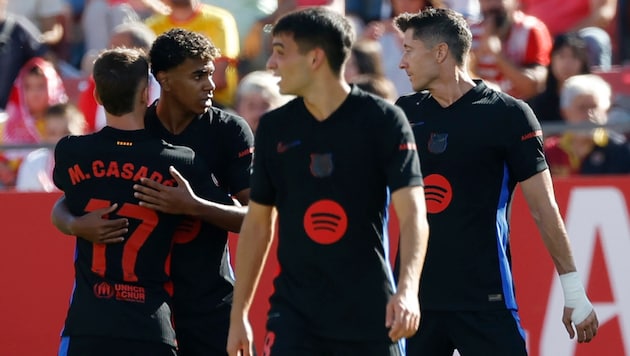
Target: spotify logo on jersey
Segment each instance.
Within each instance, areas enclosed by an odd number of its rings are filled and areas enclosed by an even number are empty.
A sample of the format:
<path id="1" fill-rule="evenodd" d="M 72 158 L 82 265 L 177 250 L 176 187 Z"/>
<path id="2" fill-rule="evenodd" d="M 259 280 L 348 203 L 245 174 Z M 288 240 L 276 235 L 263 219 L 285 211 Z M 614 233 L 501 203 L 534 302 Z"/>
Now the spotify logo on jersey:
<path id="1" fill-rule="evenodd" d="M 424 178 L 425 188 L 425 196 L 427 208 L 427 212 L 434 214 L 439 213 L 446 209 L 450 203 L 452 198 L 452 189 L 450 183 L 444 176 L 437 174 L 432 174 Z"/>
<path id="2" fill-rule="evenodd" d="M 343 207 L 335 201 L 325 199 L 314 202 L 306 211 L 303 224 L 307 235 L 314 241 L 320 244 L 331 244 L 340 240 L 346 232 L 348 223 L 346 213 Z"/>

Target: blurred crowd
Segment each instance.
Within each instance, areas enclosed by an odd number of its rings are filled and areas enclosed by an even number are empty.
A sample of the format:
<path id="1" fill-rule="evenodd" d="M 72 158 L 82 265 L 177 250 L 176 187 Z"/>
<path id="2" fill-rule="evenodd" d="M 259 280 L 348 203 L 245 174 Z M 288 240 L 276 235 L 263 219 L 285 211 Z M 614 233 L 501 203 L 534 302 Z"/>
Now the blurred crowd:
<path id="1" fill-rule="evenodd" d="M 610 80 L 624 75 L 630 78 L 630 6 L 626 0 L 258 0 L 0 0 L 0 168 L 0 190 L 51 191 L 55 189 L 49 177 L 53 164 L 52 148 L 61 136 L 91 133 L 104 127 L 104 113 L 93 97 L 92 62 L 100 50 L 122 46 L 149 49 L 155 37 L 171 28 L 179 27 L 205 34 L 221 50 L 221 57 L 216 60 L 214 104 L 243 116 L 255 132 L 261 114 L 284 104 L 291 98 L 278 92 L 277 78 L 265 69 L 270 50 L 270 28 L 279 16 L 302 6 L 328 6 L 346 14 L 352 21 L 357 37 L 345 74 L 345 79 L 368 91 L 392 101 L 412 90 L 406 73 L 398 67 L 403 51 L 401 33 L 393 26 L 392 19 L 402 12 L 417 12 L 427 7 L 449 7 L 463 14 L 470 24 L 474 40 L 468 67 L 474 78 L 480 78 L 490 85 L 528 102 L 542 123 L 554 122 L 576 124 L 581 128 L 546 136 L 545 146 L 554 177 L 582 174 L 611 174 L 630 173 L 630 151 L 626 140 L 628 133 L 607 128 L 582 128 L 586 124 L 630 124 L 630 83 Z M 153 101 L 159 96 L 159 85 L 154 79 L 151 84 Z"/>

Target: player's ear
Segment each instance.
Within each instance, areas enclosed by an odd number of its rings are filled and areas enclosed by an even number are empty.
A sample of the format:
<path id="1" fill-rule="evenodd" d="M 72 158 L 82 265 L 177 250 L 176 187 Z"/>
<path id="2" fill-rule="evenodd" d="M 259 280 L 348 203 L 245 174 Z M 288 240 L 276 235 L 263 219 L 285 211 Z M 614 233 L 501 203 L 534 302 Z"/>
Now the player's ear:
<path id="1" fill-rule="evenodd" d="M 164 71 L 160 71 L 156 73 L 156 79 L 160 85 L 161 89 L 168 91 L 170 90 L 170 86 L 168 73 Z"/>
<path id="2" fill-rule="evenodd" d="M 449 49 L 448 44 L 444 43 L 446 42 L 442 42 L 436 45 L 436 62 L 441 63 L 445 61 L 448 55 Z"/>
<path id="3" fill-rule="evenodd" d="M 149 96 L 149 86 L 147 85 L 145 85 L 140 94 L 140 98 L 141 104 L 145 105 L 143 106 L 148 106 Z"/>
<path id="4" fill-rule="evenodd" d="M 324 51 L 320 48 L 314 48 L 314 49 L 310 51 L 311 58 L 312 62 L 312 66 L 314 69 L 319 68 L 322 64 L 326 62 L 326 56 Z"/>

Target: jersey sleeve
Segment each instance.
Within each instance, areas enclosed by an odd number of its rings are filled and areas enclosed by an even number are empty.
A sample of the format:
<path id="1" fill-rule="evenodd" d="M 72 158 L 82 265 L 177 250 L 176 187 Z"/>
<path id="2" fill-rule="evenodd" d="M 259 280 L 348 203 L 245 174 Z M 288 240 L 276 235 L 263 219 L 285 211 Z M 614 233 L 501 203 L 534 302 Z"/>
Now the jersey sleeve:
<path id="1" fill-rule="evenodd" d="M 411 186 L 423 185 L 420 163 L 414 136 L 409 123 L 402 109 L 393 106 L 385 110 L 385 115 L 391 116 L 385 121 L 388 126 L 380 133 L 382 136 L 381 144 L 382 160 L 387 177 L 387 182 L 388 186 L 392 192 L 402 187 Z"/>
<path id="2" fill-rule="evenodd" d="M 543 142 L 543 134 L 541 126 L 530 107 L 520 100 L 515 102 L 514 106 L 510 107 L 511 111 L 510 119 L 506 121 L 510 133 L 507 138 L 507 161 L 508 167 L 517 181 L 523 181 L 538 173 L 543 171 L 548 168 L 544 155 Z"/>
<path id="3" fill-rule="evenodd" d="M 207 200 L 218 203 L 229 205 L 235 204 L 231 197 L 218 187 L 214 179 L 207 170 L 207 164 L 200 156 L 195 154 L 192 150 L 190 150 L 193 157 L 192 162 L 188 168 L 190 172 L 190 177 L 189 182 L 194 192 L 201 197 Z"/>
<path id="4" fill-rule="evenodd" d="M 233 124 L 228 125 L 228 131 L 223 139 L 225 140 L 229 152 L 228 154 L 229 160 L 227 167 L 227 181 L 229 192 L 233 195 L 241 191 L 250 187 L 250 178 L 254 149 L 254 136 L 248 124 L 243 118 L 234 116 Z"/>
<path id="5" fill-rule="evenodd" d="M 53 181 L 56 187 L 62 191 L 66 190 L 70 184 L 68 170 L 70 169 L 69 160 L 71 156 L 70 145 L 71 147 L 70 136 L 62 138 L 55 146 L 54 153 L 55 163 L 53 169 Z"/>
<path id="6" fill-rule="evenodd" d="M 269 164 L 269 147 L 270 138 L 267 136 L 272 133 L 273 129 L 269 127 L 269 120 L 267 114 L 261 117 L 256 136 L 252 175 L 251 176 L 251 186 L 250 199 L 258 203 L 265 205 L 274 205 L 276 192 L 271 180 Z"/>

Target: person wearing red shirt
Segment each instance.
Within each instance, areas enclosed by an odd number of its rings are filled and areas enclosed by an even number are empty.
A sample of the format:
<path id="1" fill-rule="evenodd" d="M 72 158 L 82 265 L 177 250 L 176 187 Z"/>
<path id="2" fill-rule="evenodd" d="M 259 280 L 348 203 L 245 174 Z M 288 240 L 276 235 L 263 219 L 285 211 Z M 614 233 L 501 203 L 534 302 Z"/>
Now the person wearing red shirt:
<path id="1" fill-rule="evenodd" d="M 487 82 L 495 83 L 502 91 L 521 99 L 528 99 L 541 92 L 544 87 L 547 71 L 546 67 L 549 63 L 552 44 L 552 39 L 544 23 L 538 19 L 524 13 L 518 9 L 518 0 L 480 0 L 481 11 L 484 19 L 470 28 L 473 34 L 473 59 L 471 67 L 473 73 Z"/>

